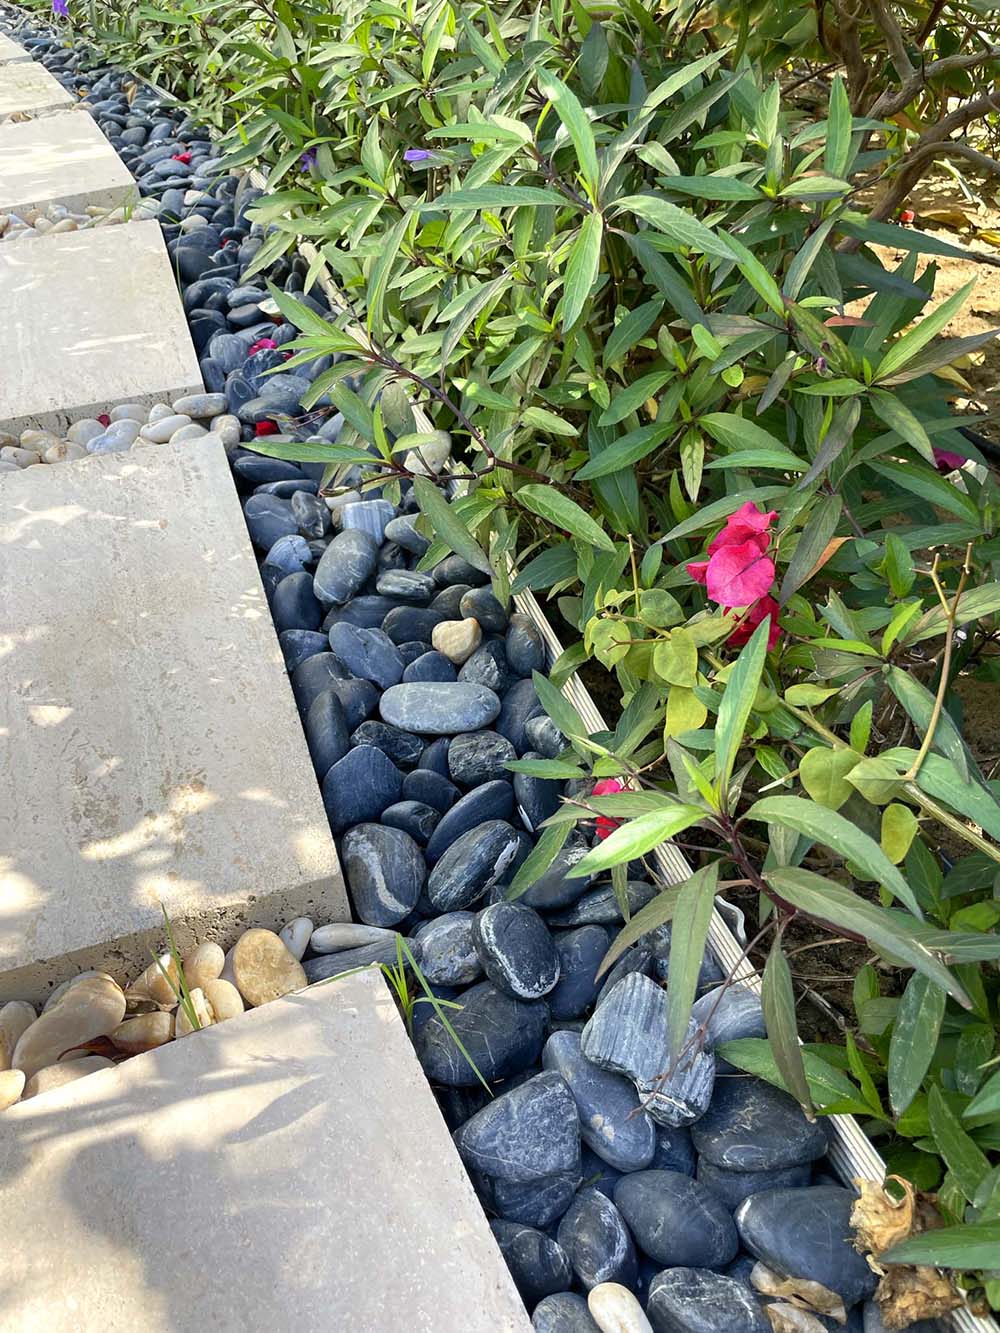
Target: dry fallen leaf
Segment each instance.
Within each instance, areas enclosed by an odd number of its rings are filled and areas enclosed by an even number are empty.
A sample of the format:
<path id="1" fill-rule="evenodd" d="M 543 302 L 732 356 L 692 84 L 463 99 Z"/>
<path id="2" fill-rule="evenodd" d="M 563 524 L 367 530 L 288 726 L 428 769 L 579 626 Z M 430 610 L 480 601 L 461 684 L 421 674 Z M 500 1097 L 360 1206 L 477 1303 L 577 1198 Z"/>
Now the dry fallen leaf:
<path id="1" fill-rule="evenodd" d="M 938 223 L 960 231 L 970 228 L 973 224 L 971 217 L 963 210 L 954 206 L 945 206 L 919 210 L 920 219 Z"/>
<path id="2" fill-rule="evenodd" d="M 854 1184 L 861 1192 L 852 1209 L 850 1222 L 856 1233 L 855 1246 L 859 1253 L 868 1254 L 870 1265 L 878 1272 L 883 1272 L 872 1261 L 871 1255 L 876 1256 L 910 1236 L 913 1230 L 916 1198 L 912 1185 L 898 1176 L 886 1177 L 902 1189 L 902 1197 L 898 1200 L 889 1195 L 882 1184 L 861 1178 L 855 1179 Z"/>
<path id="3" fill-rule="evenodd" d="M 890 1265 L 876 1290 L 875 1297 L 885 1328 L 891 1330 L 903 1330 L 916 1321 L 939 1319 L 963 1303 L 947 1276 L 928 1266 L 914 1267 L 902 1265 Z"/>
<path id="4" fill-rule="evenodd" d="M 826 1333 L 825 1327 L 816 1316 L 789 1304 L 776 1303 L 765 1306 L 765 1311 L 770 1321 L 774 1333 Z"/>
<path id="5" fill-rule="evenodd" d="M 847 1322 L 847 1312 L 841 1297 L 818 1282 L 799 1277 L 785 1277 L 773 1271 L 761 1262 L 756 1262 L 751 1272 L 750 1280 L 753 1287 L 763 1295 L 779 1297 L 798 1309 L 825 1315 L 843 1324 Z"/>

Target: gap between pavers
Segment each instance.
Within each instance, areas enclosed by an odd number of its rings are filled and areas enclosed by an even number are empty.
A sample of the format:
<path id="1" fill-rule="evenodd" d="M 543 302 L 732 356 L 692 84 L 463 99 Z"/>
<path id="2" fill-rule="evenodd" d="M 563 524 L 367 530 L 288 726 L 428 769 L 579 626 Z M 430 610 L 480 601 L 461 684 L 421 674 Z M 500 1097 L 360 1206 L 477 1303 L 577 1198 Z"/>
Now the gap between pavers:
<path id="1" fill-rule="evenodd" d="M 33 208 L 45 209 L 51 204 L 60 204 L 74 212 L 81 212 L 90 206 L 112 209 L 139 198 L 134 179 L 89 113 L 76 109 L 22 122 L 7 122 L 0 126 L 0 213 L 21 212 Z"/>
<path id="2" fill-rule="evenodd" d="M 0 32 L 0 64 L 23 61 L 31 59 L 30 53 L 22 46 L 4 34 Z"/>
<path id="3" fill-rule="evenodd" d="M 70 421 L 105 411 L 116 403 L 131 402 L 145 404 L 203 390 L 203 380 L 158 222 L 150 220 L 0 244 L 0 302 L 6 333 L 3 374 L 0 378 L 0 429 L 15 433 L 34 426 L 63 434 Z"/>
<path id="4" fill-rule="evenodd" d="M 5 675 L 0 710 L 5 761 L 0 772 L 0 999 L 43 1000 L 53 986 L 83 966 L 104 966 L 122 980 L 145 969 L 152 943 L 162 944 L 161 902 L 181 929 L 182 948 L 194 937 L 230 943 L 245 924 L 274 926 L 303 913 L 324 921 L 350 920 L 342 875 L 224 450 L 218 442 L 194 440 L 0 474 L 0 641 Z"/>
<path id="5" fill-rule="evenodd" d="M 321 1333 L 530 1333 L 531 1326 L 414 1053 L 386 985 L 374 968 L 290 996 L 4 1111 L 0 1148 L 0 1243 L 5 1258 L 0 1330 L 44 1329 L 49 1333 L 202 1333 L 202 1329 Z"/>
<path id="6" fill-rule="evenodd" d="M 20 114 L 35 116 L 74 106 L 77 100 L 41 65 L 32 60 L 14 59 L 0 64 L 0 123 L 11 116 Z"/>

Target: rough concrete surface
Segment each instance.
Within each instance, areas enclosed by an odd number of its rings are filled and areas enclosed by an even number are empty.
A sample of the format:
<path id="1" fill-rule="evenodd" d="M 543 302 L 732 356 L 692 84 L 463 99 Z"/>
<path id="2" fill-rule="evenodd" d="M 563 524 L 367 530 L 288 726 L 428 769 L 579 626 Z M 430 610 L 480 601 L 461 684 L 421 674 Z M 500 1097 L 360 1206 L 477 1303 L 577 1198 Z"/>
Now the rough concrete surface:
<path id="1" fill-rule="evenodd" d="M 41 65 L 31 60 L 15 59 L 0 63 L 0 122 L 15 114 L 22 113 L 34 116 L 75 105 L 76 99 Z"/>
<path id="2" fill-rule="evenodd" d="M 148 945 L 162 942 L 161 902 L 184 933 L 229 943 L 241 924 L 274 925 L 303 914 L 326 920 L 350 919 L 339 865 L 224 451 L 220 444 L 189 441 L 0 474 L 0 650 L 5 678 L 0 697 L 0 998 L 37 999 L 80 966 L 107 966 L 117 977 L 142 971 L 149 961 Z"/>
<path id="3" fill-rule="evenodd" d="M 89 206 L 115 208 L 139 196 L 130 173 L 88 112 L 71 110 L 23 122 L 7 122 L 0 126 L 0 214 L 59 204 L 80 213 Z"/>
<path id="4" fill-rule="evenodd" d="M 0 1235 L 5 1259 L 0 1331 L 43 1329 L 48 1333 L 246 1333 L 531 1333 L 529 1323 L 382 978 L 374 969 L 293 995 L 18 1105 L 4 1113 L 0 1138 Z"/>
<path id="5" fill-rule="evenodd" d="M 61 431 L 74 419 L 103 412 L 120 402 L 149 403 L 203 390 L 201 374 L 158 223 L 152 220 L 86 231 L 39 237 L 0 246 L 0 303 L 6 330 L 4 373 L 0 379 L 0 428 L 16 433 L 30 426 Z"/>
<path id="6" fill-rule="evenodd" d="M 21 45 L 4 34 L 0 33 L 0 64 L 31 59 L 29 52 Z"/>

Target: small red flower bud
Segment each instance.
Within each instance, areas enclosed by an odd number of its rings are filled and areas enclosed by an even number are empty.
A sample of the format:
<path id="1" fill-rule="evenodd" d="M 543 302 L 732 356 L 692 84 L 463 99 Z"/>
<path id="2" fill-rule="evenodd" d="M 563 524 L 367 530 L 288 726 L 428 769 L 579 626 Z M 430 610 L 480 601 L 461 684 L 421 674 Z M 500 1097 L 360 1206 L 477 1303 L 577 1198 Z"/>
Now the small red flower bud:
<path id="1" fill-rule="evenodd" d="M 899 219 L 902 225 L 911 225 L 915 220 L 916 215 L 914 210 L 910 209 L 904 209 L 900 212 Z"/>
<path id="2" fill-rule="evenodd" d="M 255 431 L 256 438 L 273 435 L 280 433 L 279 428 L 273 421 L 265 420 L 257 423 L 256 422 Z"/>
<path id="3" fill-rule="evenodd" d="M 110 415 L 105 413 L 106 414 L 101 414 L 96 418 L 103 427 L 109 427 L 111 423 Z"/>

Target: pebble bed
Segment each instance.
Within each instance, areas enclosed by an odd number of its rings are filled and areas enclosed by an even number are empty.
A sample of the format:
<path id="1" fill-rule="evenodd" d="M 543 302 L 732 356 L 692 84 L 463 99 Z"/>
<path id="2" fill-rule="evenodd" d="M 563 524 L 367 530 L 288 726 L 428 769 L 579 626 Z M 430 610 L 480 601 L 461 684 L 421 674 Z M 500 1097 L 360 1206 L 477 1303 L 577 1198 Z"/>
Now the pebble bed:
<path id="1" fill-rule="evenodd" d="M 75 213 L 58 204 L 52 204 L 43 210 L 34 208 L 17 212 L 0 213 L 0 242 L 10 242 L 46 234 L 56 234 L 91 229 L 97 226 L 123 224 L 127 216 L 125 208 L 106 209 L 95 206 L 87 207 L 83 212 Z M 135 217 L 153 215 L 145 213 L 135 213 Z"/>
<path id="2" fill-rule="evenodd" d="M 671 932 L 663 926 L 634 944 L 600 982 L 595 972 L 622 921 L 610 884 L 570 876 L 592 839 L 576 831 L 539 882 L 513 903 L 506 890 L 534 843 L 533 832 L 572 787 L 507 770 L 513 757 L 559 755 L 564 741 L 541 707 L 530 674 L 544 668 L 544 643 L 531 621 L 499 604 L 484 574 L 452 555 L 428 573 L 415 569 L 428 546 L 406 490 L 400 505 L 351 489 L 330 498 L 318 494 L 322 466 L 268 459 L 240 446 L 280 422 L 284 435 L 335 440 L 342 423 L 322 401 L 307 418 L 300 399 L 328 362 L 267 378 L 295 331 L 268 307 L 264 287 L 242 277 L 264 239 L 245 211 L 258 193 L 220 170 L 207 131 L 147 88 L 128 101 L 119 74 L 22 27 L 19 39 L 69 88 L 86 88 L 90 110 L 135 175 L 145 208 L 159 217 L 179 280 L 213 413 L 167 408 L 225 443 L 358 923 L 293 922 L 256 948 L 278 980 L 314 983 L 370 963 L 395 963 L 402 934 L 436 995 L 460 1006 L 446 1012 L 491 1096 L 429 1003 L 414 1009 L 414 1044 L 538 1333 L 684 1333 L 770 1333 L 774 1283 L 789 1276 L 819 1283 L 843 1302 L 839 1316 L 788 1314 L 788 1328 L 881 1331 L 875 1275 L 849 1242 L 853 1195 L 829 1171 L 827 1126 L 807 1121 L 792 1099 L 762 1081 L 739 1075 L 713 1052 L 725 1039 L 765 1035 L 759 1001 L 748 989 L 719 992 L 720 968 L 706 955 L 691 1027 L 705 1026 L 704 1040 L 667 1079 L 666 991 Z M 239 1002 L 258 1003 L 239 982 L 239 943 L 198 989 L 213 1017 L 212 986 L 235 984 Z M 167 1030 L 160 999 L 131 1000 L 121 991 L 121 1003 L 153 1005 L 108 1027 L 113 1044 L 130 1023 Z M 269 280 L 300 295 L 307 264 L 297 256 L 272 265 Z M 628 885 L 632 911 L 657 891 L 637 864 Z M 326 314 L 322 296 L 305 301 Z"/>

